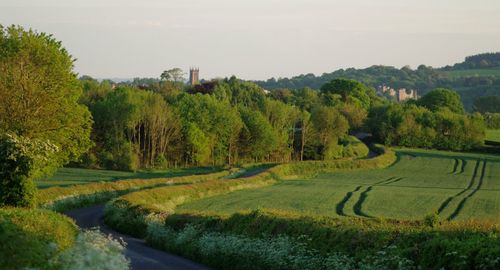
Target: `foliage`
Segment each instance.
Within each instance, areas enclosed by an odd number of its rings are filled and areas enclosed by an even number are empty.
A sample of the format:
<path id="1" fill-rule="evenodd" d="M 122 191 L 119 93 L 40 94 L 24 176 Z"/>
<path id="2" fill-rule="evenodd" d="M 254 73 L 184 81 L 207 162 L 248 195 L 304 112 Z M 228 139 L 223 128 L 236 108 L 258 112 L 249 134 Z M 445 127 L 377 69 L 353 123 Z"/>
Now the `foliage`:
<path id="1" fill-rule="evenodd" d="M 499 241 L 497 235 L 499 231 L 498 225 L 485 223 L 446 223 L 437 228 L 429 228 L 421 222 L 406 222 L 389 220 L 339 219 L 298 215 L 292 212 L 262 211 L 255 211 L 224 216 L 202 213 L 176 214 L 168 217 L 164 226 L 155 222 L 149 226 L 146 239 L 148 243 L 156 247 L 201 261 L 219 269 L 302 269 L 420 269 L 437 269 L 444 267 L 463 269 L 491 269 L 499 266 L 500 262 L 497 257 Z"/>
<path id="2" fill-rule="evenodd" d="M 19 208 L 0 208 L 0 249 L 0 264 L 3 269 L 13 269 L 36 268 L 44 269 L 49 268 L 49 260 L 62 251 L 66 250 L 73 245 L 77 234 L 77 228 L 72 220 L 62 215 L 47 210 L 33 209 L 31 210 Z"/>
<path id="3" fill-rule="evenodd" d="M 305 74 L 289 78 L 270 79 L 266 81 L 256 81 L 257 84 L 273 92 L 279 89 L 286 89 L 297 90 L 307 87 L 315 89 L 320 89 L 322 85 L 339 78 L 346 78 L 359 81 L 374 89 L 380 86 L 385 85 L 397 89 L 403 88 L 410 89 L 416 89 L 419 95 L 423 95 L 435 88 L 440 87 L 444 87 L 454 89 L 459 93 L 467 109 L 471 111 L 474 100 L 481 96 L 496 96 L 500 95 L 500 73 L 495 64 L 500 53 L 490 55 L 486 54 L 484 59 L 479 54 L 479 62 L 486 60 L 488 65 L 470 64 L 477 61 L 458 63 L 454 67 L 434 68 L 423 65 L 418 66 L 415 70 L 406 66 L 399 69 L 394 67 L 377 65 L 362 69 L 353 69 L 355 68 L 342 69 L 317 76 L 313 74 Z M 479 66 L 487 66 L 483 69 Z"/>
<path id="4" fill-rule="evenodd" d="M 173 69 L 163 71 L 160 77 L 162 80 L 178 82 L 181 82 L 185 80 L 184 78 L 185 72 L 181 71 L 183 70 L 179 68 L 171 68 Z"/>
<path id="5" fill-rule="evenodd" d="M 342 101 L 345 103 L 358 105 L 364 109 L 368 109 L 372 103 L 371 99 L 375 98 L 375 92 L 371 89 L 365 85 L 357 81 L 348 79 L 335 79 L 330 82 L 325 84 L 321 88 L 321 93 L 327 97 L 332 102 L 334 102 L 334 97 L 331 95 L 339 95 Z"/>
<path id="6" fill-rule="evenodd" d="M 35 205 L 35 197 L 36 187 L 33 180 L 45 171 L 48 166 L 52 161 L 52 157 L 58 150 L 57 146 L 45 141 L 33 140 L 19 136 L 7 134 L 2 134 L 0 138 L 0 206 L 14 206 L 31 207 Z"/>
<path id="7" fill-rule="evenodd" d="M 106 236 L 97 230 L 88 230 L 80 233 L 75 242 L 74 246 L 65 251 L 52 260 L 51 264 L 58 269 L 69 270 L 82 270 L 86 269 L 107 270 L 129 269 L 130 262 L 128 260 L 124 255 L 125 243 L 119 241 L 114 239 L 110 236 Z"/>
<path id="8" fill-rule="evenodd" d="M 425 108 L 410 104 L 402 105 L 394 103 L 393 104 L 378 106 L 371 109 L 367 125 L 376 139 L 383 142 L 388 145 L 397 145 L 409 147 L 436 148 L 450 150 L 469 150 L 483 145 L 485 127 L 483 118 L 480 114 L 465 115 L 455 113 L 445 108 L 435 112 L 433 112 Z"/>
<path id="9" fill-rule="evenodd" d="M 484 116 L 485 123 L 487 128 L 492 129 L 500 129 L 500 113 L 486 113 Z"/>
<path id="10" fill-rule="evenodd" d="M 442 88 L 438 88 L 431 91 L 422 97 L 417 101 L 418 104 L 425 107 L 434 112 L 446 108 L 455 113 L 463 113 L 464 111 L 463 105 L 461 101 L 460 96 L 455 92 L 451 90 Z"/>
<path id="11" fill-rule="evenodd" d="M 62 47 L 61 42 L 56 40 L 50 35 L 29 30 L 25 30 L 19 26 L 13 26 L 6 28 L 0 27 L 0 130 L 30 139 L 43 140 L 49 140 L 61 150 L 53 157 L 53 167 L 55 168 L 68 162 L 77 159 L 91 147 L 92 143 L 89 137 L 92 123 L 91 116 L 86 107 L 78 103 L 81 93 L 81 86 L 73 70 L 73 57 Z"/>
<path id="12" fill-rule="evenodd" d="M 474 103 L 474 108 L 473 106 L 474 111 L 482 113 L 482 114 L 487 113 L 500 113 L 500 96 L 483 96 L 485 97 L 480 97 L 475 100 Z"/>

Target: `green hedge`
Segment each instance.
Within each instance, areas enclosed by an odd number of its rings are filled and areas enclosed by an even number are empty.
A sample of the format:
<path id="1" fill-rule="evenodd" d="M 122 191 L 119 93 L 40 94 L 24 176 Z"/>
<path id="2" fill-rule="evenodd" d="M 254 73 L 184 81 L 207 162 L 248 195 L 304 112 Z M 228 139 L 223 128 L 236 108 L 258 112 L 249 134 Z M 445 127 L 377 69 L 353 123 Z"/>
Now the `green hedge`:
<path id="1" fill-rule="evenodd" d="M 261 187 L 275 182 L 269 173 L 265 173 L 254 177 L 250 177 L 243 180 L 233 179 L 218 179 L 194 184 L 163 187 L 130 193 L 120 197 L 106 205 L 105 212 L 105 222 L 112 227 L 120 231 L 134 236 L 141 237 L 145 236 L 148 221 L 152 220 L 161 219 L 174 212 L 176 206 L 182 203 L 201 198 L 218 195 L 236 190 Z"/>
<path id="2" fill-rule="evenodd" d="M 389 166 L 396 161 L 395 153 L 382 147 L 377 146 L 380 155 L 372 159 L 326 161 L 297 162 L 277 165 L 257 175 L 246 178 L 236 179 L 222 179 L 191 184 L 192 185 L 161 187 L 130 193 L 108 203 L 105 210 L 105 220 L 108 225 L 122 232 L 141 237 L 145 235 L 148 223 L 153 220 L 161 220 L 174 212 L 176 206 L 182 203 L 201 198 L 218 195 L 240 189 L 260 187 L 272 184 L 279 180 L 310 176 L 316 173 L 334 171 L 341 169 L 374 168 L 381 168 Z"/>
<path id="3" fill-rule="evenodd" d="M 315 269 L 343 268 L 348 269 L 371 268 L 401 269 L 401 264 L 411 269 L 499 269 L 500 240 L 499 236 L 500 228 L 499 223 L 477 222 L 471 221 L 460 223 L 444 223 L 432 228 L 423 221 L 404 221 L 361 219 L 342 219 L 306 216 L 290 212 L 264 211 L 260 210 L 229 215 L 219 215 L 207 213 L 188 213 L 171 215 L 166 220 L 163 229 L 154 224 L 148 231 L 147 240 L 149 245 L 201 261 L 219 269 L 265 269 L 270 258 L 254 248 L 266 249 L 267 245 L 279 250 L 283 245 L 275 245 L 276 241 L 294 242 L 294 246 L 304 249 L 299 256 L 287 247 L 274 253 L 286 253 L 299 261 L 304 256 L 313 256 L 308 259 Z M 221 244 L 216 252 L 208 248 L 202 241 L 208 237 L 215 243 L 221 236 L 235 245 L 250 249 L 246 251 L 253 260 L 248 261 L 248 257 L 243 254 L 231 257 L 231 265 L 227 260 L 235 251 L 225 250 L 227 244 Z M 301 269 L 292 261 L 281 258 L 281 262 L 287 265 L 278 266 L 277 269 Z M 253 239 L 261 244 L 249 244 L 246 239 Z M 176 241 L 181 235 L 182 245 L 178 245 Z M 333 259 L 337 260 L 337 265 L 327 263 Z M 381 260 L 380 253 L 384 257 L 391 260 Z M 191 236 L 190 242 L 184 239 Z"/>
<path id="4" fill-rule="evenodd" d="M 85 184 L 65 187 L 53 187 L 40 190 L 37 194 L 37 199 L 42 207 L 52 209 L 60 212 L 91 205 L 105 202 L 113 198 L 130 192 L 148 188 L 186 183 L 190 183 L 206 181 L 211 179 L 220 178 L 229 175 L 232 171 L 224 171 L 215 173 L 203 175 L 196 175 L 176 177 L 151 179 L 143 179 L 125 180 L 110 182 L 105 182 Z"/>
<path id="5" fill-rule="evenodd" d="M 0 268 L 5 269 L 19 269 L 36 267 L 42 269 L 49 268 L 49 260 L 62 251 L 67 249 L 73 245 L 78 231 L 77 227 L 71 219 L 67 217 L 48 210 L 36 209 L 10 208 L 0 208 Z"/>

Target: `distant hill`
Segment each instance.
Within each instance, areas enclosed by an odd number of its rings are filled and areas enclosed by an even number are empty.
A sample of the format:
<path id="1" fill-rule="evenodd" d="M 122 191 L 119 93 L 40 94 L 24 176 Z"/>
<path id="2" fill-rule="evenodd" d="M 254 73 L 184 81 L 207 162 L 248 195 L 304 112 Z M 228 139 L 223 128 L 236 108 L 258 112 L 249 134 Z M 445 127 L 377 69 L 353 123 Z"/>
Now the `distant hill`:
<path id="1" fill-rule="evenodd" d="M 312 74 L 301 75 L 289 78 L 270 79 L 266 81 L 255 81 L 262 87 L 269 90 L 284 88 L 293 89 L 298 89 L 306 87 L 310 87 L 314 89 L 318 89 L 324 84 L 336 78 L 344 77 L 360 81 L 374 88 L 384 85 L 396 88 L 416 89 L 420 96 L 437 87 L 443 87 L 450 88 L 457 91 L 461 96 L 465 106 L 468 110 L 472 108 L 472 104 L 477 97 L 488 95 L 500 95 L 500 53 L 487 53 L 466 57 L 464 62 L 440 68 L 435 68 L 423 65 L 421 65 L 416 69 L 412 69 L 408 67 L 404 67 L 400 69 L 390 66 L 374 66 L 363 69 L 342 69 L 329 73 L 325 73 L 319 76 Z"/>

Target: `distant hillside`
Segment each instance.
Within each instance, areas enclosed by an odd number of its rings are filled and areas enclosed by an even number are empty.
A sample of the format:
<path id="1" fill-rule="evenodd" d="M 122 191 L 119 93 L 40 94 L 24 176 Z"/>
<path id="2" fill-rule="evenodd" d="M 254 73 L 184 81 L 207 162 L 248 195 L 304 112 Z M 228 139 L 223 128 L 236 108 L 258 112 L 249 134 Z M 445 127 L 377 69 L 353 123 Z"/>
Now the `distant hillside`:
<path id="1" fill-rule="evenodd" d="M 272 78 L 266 81 L 257 81 L 256 83 L 266 89 L 270 90 L 282 88 L 295 89 L 310 87 L 314 89 L 318 89 L 324 84 L 336 78 L 343 77 L 358 80 L 374 88 L 382 85 L 386 85 L 395 88 L 399 88 L 416 89 L 420 96 L 437 87 L 444 87 L 456 90 L 461 96 L 466 108 L 471 109 L 473 101 L 478 97 L 486 95 L 500 95 L 500 53 L 488 53 L 466 57 L 465 61 L 454 65 L 441 68 L 434 68 L 424 65 L 420 65 L 417 69 L 413 69 L 406 67 L 399 69 L 389 66 L 374 66 L 363 69 L 342 69 L 329 73 L 325 73 L 319 76 L 312 74 L 301 75 L 290 78 Z"/>

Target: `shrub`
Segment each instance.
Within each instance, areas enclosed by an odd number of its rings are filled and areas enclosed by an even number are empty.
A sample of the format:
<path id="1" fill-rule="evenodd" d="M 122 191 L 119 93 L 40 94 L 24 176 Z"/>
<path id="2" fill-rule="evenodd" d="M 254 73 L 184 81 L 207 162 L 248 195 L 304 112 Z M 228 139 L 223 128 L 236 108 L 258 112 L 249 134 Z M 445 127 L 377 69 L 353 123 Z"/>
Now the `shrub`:
<path id="1" fill-rule="evenodd" d="M 49 164 L 51 155 L 57 151 L 57 147 L 48 142 L 33 140 L 19 136 L 5 134 L 0 136 L 0 206 L 12 206 L 31 207 L 35 205 L 35 197 L 36 187 L 33 181 Z"/>
<path id="2" fill-rule="evenodd" d="M 0 213 L 0 264 L 2 269 L 18 269 L 35 267 L 42 268 L 47 268 L 49 259 L 58 253 L 72 246 L 77 234 L 77 228 L 71 219 L 48 210 L 33 209 L 31 210 L 19 208 L 1 208 Z"/>
<path id="3" fill-rule="evenodd" d="M 351 256 L 341 253 L 322 254 L 315 250 L 308 247 L 306 236 L 295 238 L 284 235 L 272 237 L 265 236 L 251 237 L 222 232 L 215 232 L 205 231 L 195 226 L 189 225 L 177 231 L 168 227 L 164 227 L 159 224 L 153 224 L 148 228 L 147 239 L 148 243 L 155 247 L 182 255 L 202 262 L 218 269 L 307 269 L 315 270 L 320 269 L 414 269 L 412 261 L 394 254 L 390 248 L 384 249 L 362 260 L 356 260 Z"/>
<path id="4" fill-rule="evenodd" d="M 59 255 L 50 263 L 58 269 L 65 270 L 82 270 L 86 269 L 105 270 L 118 270 L 129 269 L 129 261 L 124 255 L 125 243 L 116 240 L 109 236 L 105 236 L 97 230 L 87 230 L 89 231 L 84 231 L 78 235 L 75 245 Z"/>
<path id="5" fill-rule="evenodd" d="M 214 251 L 203 255 L 204 246 L 193 245 L 196 239 L 206 235 L 236 236 L 242 239 L 267 239 L 273 241 L 285 236 L 294 241 L 299 240 L 296 245 L 301 246 L 306 250 L 314 250 L 315 257 L 325 258 L 334 255 L 343 254 L 359 264 L 354 268 L 367 269 L 410 269 L 414 268 L 429 269 L 497 269 L 500 265 L 500 240 L 497 235 L 500 229 L 498 223 L 478 222 L 446 222 L 435 228 L 431 228 L 421 221 L 409 221 L 360 219 L 341 219 L 316 216 L 307 216 L 289 212 L 261 211 L 245 212 L 229 215 L 218 215 L 207 213 L 193 213 L 175 214 L 168 217 L 163 227 L 159 224 L 152 224 L 148 229 L 147 242 L 156 247 L 198 259 L 203 259 L 212 266 L 219 267 L 221 253 Z M 245 264 L 247 258 L 242 254 L 237 256 L 233 254 L 231 258 L 234 264 Z M 183 241 L 179 247 L 170 237 L 176 239 L 182 235 L 188 235 L 195 240 Z M 220 250 L 224 250 L 225 246 L 215 246 Z M 233 246 L 234 249 L 245 249 L 240 246 Z M 259 258 L 250 259 L 258 264 Z M 288 267 L 293 268 L 293 262 L 289 262 Z M 281 246 L 275 249 L 285 252 Z M 234 241 L 227 237 L 226 242 Z M 259 248 L 265 251 L 265 246 Z"/>

